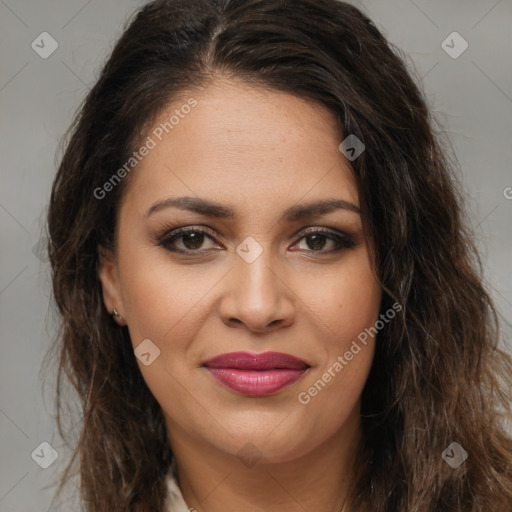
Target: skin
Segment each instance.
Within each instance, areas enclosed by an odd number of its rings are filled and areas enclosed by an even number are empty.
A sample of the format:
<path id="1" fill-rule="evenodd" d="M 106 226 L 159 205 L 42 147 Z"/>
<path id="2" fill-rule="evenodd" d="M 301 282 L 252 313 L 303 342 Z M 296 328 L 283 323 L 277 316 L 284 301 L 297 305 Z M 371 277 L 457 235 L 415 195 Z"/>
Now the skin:
<path id="1" fill-rule="evenodd" d="M 286 208 L 323 199 L 342 199 L 359 207 L 358 190 L 348 161 L 337 148 L 343 138 L 334 116 L 323 107 L 288 94 L 253 88 L 241 82 L 218 78 L 207 87 L 170 105 L 155 123 L 155 127 L 193 96 L 199 104 L 136 166 L 118 211 L 116 254 L 103 250 L 99 272 L 106 309 L 116 308 L 128 326 L 134 349 L 147 338 L 159 348 L 161 354 L 148 366 L 137 361 L 147 385 L 162 407 L 170 441 L 178 463 L 179 484 L 188 506 L 206 512 L 233 510 L 255 511 L 276 509 L 283 511 L 333 511 L 342 509 L 357 443 L 360 438 L 360 396 L 372 364 L 375 339 L 369 342 L 308 404 L 299 403 L 298 394 L 308 390 L 348 349 L 360 333 L 377 321 L 382 291 L 373 271 L 359 213 L 344 208 L 290 223 L 281 218 Z M 236 351 L 263 352 L 268 350 L 288 353 L 306 361 L 311 367 L 297 382 L 268 397 L 247 397 L 221 386 L 202 365 L 205 360 L 223 353 Z M 182 196 L 200 197 L 232 208 L 236 215 L 233 219 L 220 219 L 168 206 L 146 216 L 154 202 Z M 174 241 L 173 247 L 202 251 L 202 255 L 181 255 L 157 244 L 157 239 L 176 228 L 165 229 L 173 221 L 179 227 L 210 228 L 216 237 L 192 242 L 186 237 Z M 338 243 L 328 238 L 312 239 L 301 234 L 308 226 L 347 233 L 356 245 L 335 252 Z M 235 250 L 250 235 L 264 249 L 259 257 L 248 264 Z M 245 446 L 257 455 L 255 466 L 236 454 Z"/>

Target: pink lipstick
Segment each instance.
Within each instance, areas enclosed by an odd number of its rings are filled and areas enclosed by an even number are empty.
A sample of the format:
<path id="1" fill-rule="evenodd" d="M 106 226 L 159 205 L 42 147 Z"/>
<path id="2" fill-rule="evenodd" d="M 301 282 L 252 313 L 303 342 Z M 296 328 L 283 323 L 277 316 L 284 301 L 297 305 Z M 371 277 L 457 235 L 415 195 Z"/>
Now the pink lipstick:
<path id="1" fill-rule="evenodd" d="M 249 396 L 265 396 L 275 393 L 298 380 L 310 366 L 302 360 L 288 354 L 276 352 L 268 352 L 257 354 L 253 354 L 246 352 L 233 352 L 220 355 L 206 361 L 203 364 L 217 381 L 236 392 Z"/>

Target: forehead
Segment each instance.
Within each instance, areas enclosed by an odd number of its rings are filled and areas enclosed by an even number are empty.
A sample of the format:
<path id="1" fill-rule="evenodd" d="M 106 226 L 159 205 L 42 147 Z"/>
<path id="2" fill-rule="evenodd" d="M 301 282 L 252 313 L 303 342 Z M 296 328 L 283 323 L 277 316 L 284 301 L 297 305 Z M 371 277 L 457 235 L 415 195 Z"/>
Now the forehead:
<path id="1" fill-rule="evenodd" d="M 222 203 L 260 209 L 287 202 L 297 202 L 303 195 L 311 199 L 337 196 L 358 205 L 357 188 L 349 163 L 338 149 L 342 135 L 336 118 L 326 107 L 286 93 L 253 87 L 245 83 L 219 80 L 204 89 L 186 94 L 163 109 L 148 129 L 144 139 L 151 148 L 135 167 L 123 203 L 140 209 L 156 200 L 182 195 L 210 198 Z"/>

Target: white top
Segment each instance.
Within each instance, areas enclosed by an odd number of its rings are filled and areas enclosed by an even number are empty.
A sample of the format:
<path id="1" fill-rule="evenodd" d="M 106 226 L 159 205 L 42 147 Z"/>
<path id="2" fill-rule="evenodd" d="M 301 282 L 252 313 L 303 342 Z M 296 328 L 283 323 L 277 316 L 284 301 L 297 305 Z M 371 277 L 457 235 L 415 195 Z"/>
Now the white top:
<path id="1" fill-rule="evenodd" d="M 168 491 L 168 497 L 166 503 L 166 507 L 165 512 L 190 512 L 194 510 L 193 508 L 189 508 L 184 500 L 183 496 L 175 478 L 175 473 L 176 469 L 174 460 L 173 463 L 167 476 L 166 479 Z"/>

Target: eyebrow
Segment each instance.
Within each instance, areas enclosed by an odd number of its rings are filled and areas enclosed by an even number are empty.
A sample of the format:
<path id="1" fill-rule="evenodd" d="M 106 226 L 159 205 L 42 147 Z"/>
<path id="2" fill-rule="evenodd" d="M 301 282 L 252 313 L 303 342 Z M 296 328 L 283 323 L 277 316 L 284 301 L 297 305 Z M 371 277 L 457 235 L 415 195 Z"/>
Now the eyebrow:
<path id="1" fill-rule="evenodd" d="M 145 214 L 145 218 L 147 218 L 156 212 L 168 208 L 176 208 L 191 211 L 211 217 L 225 219 L 232 219 L 236 217 L 235 212 L 230 208 L 216 202 L 194 197 L 189 197 L 170 198 L 158 201 L 151 206 Z M 299 205 L 295 205 L 285 210 L 281 218 L 285 218 L 289 223 L 306 218 L 310 218 L 318 216 L 340 209 L 349 211 L 360 214 L 360 208 L 354 204 L 348 201 L 339 199 L 331 198 Z"/>

